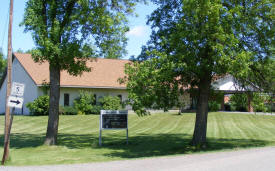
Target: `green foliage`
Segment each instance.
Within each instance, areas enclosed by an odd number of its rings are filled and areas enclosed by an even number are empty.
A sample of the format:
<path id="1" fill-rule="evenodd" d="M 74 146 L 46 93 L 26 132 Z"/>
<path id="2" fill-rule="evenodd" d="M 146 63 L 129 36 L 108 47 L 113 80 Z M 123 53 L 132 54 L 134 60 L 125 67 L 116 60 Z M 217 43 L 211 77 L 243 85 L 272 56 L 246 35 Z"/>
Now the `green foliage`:
<path id="1" fill-rule="evenodd" d="M 106 96 L 102 97 L 99 101 L 100 105 L 96 105 L 94 97 L 94 94 L 91 93 L 86 91 L 81 91 L 80 94 L 79 98 L 75 99 L 74 102 L 74 108 L 77 112 L 78 115 L 96 114 L 100 114 L 100 110 L 117 110 L 122 109 L 122 104 L 121 106 L 120 98 L 115 96 L 116 97 L 110 96 Z"/>
<path id="2" fill-rule="evenodd" d="M 225 110 L 226 111 L 233 111 L 233 110 L 232 106 L 228 103 L 226 103 L 224 104 Z"/>
<path id="3" fill-rule="evenodd" d="M 33 115 L 39 116 L 40 115 L 48 115 L 49 111 L 49 96 L 45 95 L 44 96 L 40 96 L 32 102 L 27 103 L 26 106 L 30 111 L 30 114 Z"/>
<path id="4" fill-rule="evenodd" d="M 209 100 L 214 101 L 216 101 L 218 103 L 222 102 L 223 99 L 224 101 L 224 93 L 223 92 L 219 92 L 212 90 L 211 91 L 210 95 Z"/>
<path id="5" fill-rule="evenodd" d="M 230 103 L 233 107 L 232 109 L 236 110 L 237 111 L 247 111 L 247 104 L 248 106 L 247 98 L 247 94 L 243 94 L 244 93 L 240 94 L 234 94 L 230 96 Z"/>
<path id="6" fill-rule="evenodd" d="M 170 108 L 174 106 L 180 106 L 181 101 L 178 101 L 179 98 L 184 92 L 177 82 L 172 75 L 176 76 L 174 71 L 173 64 L 169 63 L 165 58 L 167 56 L 163 56 L 158 59 L 147 60 L 140 63 L 136 62 L 126 65 L 125 70 L 127 76 L 123 79 L 120 80 L 127 83 L 127 89 L 129 93 L 128 97 L 130 100 L 128 102 L 136 112 L 137 114 L 141 115 L 146 114 L 145 108 L 151 108 L 155 109 L 160 108 L 164 109 L 166 111 Z"/>
<path id="7" fill-rule="evenodd" d="M 98 105 L 94 105 L 90 111 L 89 115 L 90 114 L 100 114 L 100 110 L 102 110 L 102 106 Z"/>
<path id="8" fill-rule="evenodd" d="M 254 112 L 267 112 L 268 110 L 267 106 L 265 105 L 265 101 L 266 103 L 268 99 L 267 95 L 260 93 L 253 93 L 252 107 L 253 107 Z"/>
<path id="9" fill-rule="evenodd" d="M 221 104 L 220 104 L 223 99 L 224 101 L 224 94 L 221 92 L 217 92 L 213 90 L 211 90 L 209 99 L 208 104 L 208 111 L 214 112 L 220 110 L 221 108 Z"/>
<path id="10" fill-rule="evenodd" d="M 78 111 L 77 114 L 80 115 L 91 114 L 95 111 L 94 107 L 96 106 L 92 105 L 95 103 L 94 94 L 84 91 L 80 91 L 80 95 L 79 98 L 75 99 L 74 102 L 74 106 L 77 111 Z"/>
<path id="11" fill-rule="evenodd" d="M 208 107 L 209 111 L 214 112 L 215 112 L 219 110 L 220 110 L 220 104 L 218 102 L 214 101 L 209 101 L 208 103 Z"/>
<path id="12" fill-rule="evenodd" d="M 58 67 L 62 70 L 66 70 L 73 75 L 77 75 L 84 71 L 89 71 L 90 69 L 86 67 L 85 62 L 90 59 L 89 57 L 94 56 L 112 58 L 120 58 L 126 53 L 125 48 L 127 39 L 126 39 L 125 35 L 128 30 L 127 21 L 126 15 L 133 13 L 135 3 L 144 0 L 132 0 L 104 1 L 98 0 L 94 1 L 88 0 L 83 0 L 81 1 L 75 0 L 51 1 L 35 0 L 27 0 L 23 21 L 20 26 L 25 26 L 25 31 L 31 32 L 36 45 L 37 45 L 36 49 L 31 51 L 33 59 L 37 62 L 49 61 L 50 64 Z"/>
<path id="13" fill-rule="evenodd" d="M 172 1 L 152 0 L 159 6 L 151 15 L 148 21 L 152 26 L 152 31 L 151 40 L 143 47 L 143 51 L 136 61 L 126 67 L 127 76 L 121 82 L 127 82 L 127 89 L 129 93 L 130 103 L 135 111 L 142 113 L 147 113 L 144 109 L 149 107 L 166 109 L 178 103 L 178 97 L 182 91 L 180 89 L 183 87 L 195 87 L 199 89 L 198 98 L 204 87 L 210 86 L 213 75 L 219 75 L 230 74 L 239 79 L 247 77 L 254 70 L 250 67 L 258 62 L 269 58 L 274 50 L 270 46 L 271 42 L 274 42 L 275 34 L 272 17 L 272 3 L 270 0 L 256 1 L 249 0 L 244 3 L 237 1 Z"/>
<path id="14" fill-rule="evenodd" d="M 121 102 L 120 103 L 120 98 L 116 96 L 104 96 L 104 97 L 100 99 L 100 103 L 101 103 L 103 111 L 104 110 L 117 110 L 122 109 Z"/>
<path id="15" fill-rule="evenodd" d="M 76 109 L 72 106 L 59 106 L 59 114 L 62 115 L 77 115 L 78 112 L 77 109 Z"/>
<path id="16" fill-rule="evenodd" d="M 3 51 L 0 51 L 0 78 L 1 78 L 5 69 L 7 64 L 7 60 L 3 58 L 5 57 L 4 56 L 2 52 Z M 1 48 L 0 49 L 1 50 Z"/>

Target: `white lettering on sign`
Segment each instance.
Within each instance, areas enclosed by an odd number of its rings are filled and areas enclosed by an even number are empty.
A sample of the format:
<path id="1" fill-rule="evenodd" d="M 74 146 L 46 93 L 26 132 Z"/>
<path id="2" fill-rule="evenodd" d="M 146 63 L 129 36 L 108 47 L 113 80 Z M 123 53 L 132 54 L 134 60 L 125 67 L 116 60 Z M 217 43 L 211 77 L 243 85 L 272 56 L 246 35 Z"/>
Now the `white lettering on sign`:
<path id="1" fill-rule="evenodd" d="M 11 95 L 14 96 L 23 96 L 24 94 L 24 92 L 25 84 L 14 82 L 13 81 L 12 86 Z"/>
<path id="2" fill-rule="evenodd" d="M 8 101 L 8 105 L 9 107 L 22 108 L 23 104 L 23 100 L 25 99 L 22 98 L 13 96 L 9 96 Z"/>

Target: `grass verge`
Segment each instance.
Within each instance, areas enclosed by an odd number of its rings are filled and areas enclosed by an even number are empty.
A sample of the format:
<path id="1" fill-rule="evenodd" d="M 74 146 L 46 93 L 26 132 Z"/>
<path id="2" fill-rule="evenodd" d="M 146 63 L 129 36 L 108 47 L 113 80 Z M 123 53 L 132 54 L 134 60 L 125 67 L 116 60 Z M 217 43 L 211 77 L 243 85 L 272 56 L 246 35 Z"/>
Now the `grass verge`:
<path id="1" fill-rule="evenodd" d="M 207 133 L 208 143 L 208 147 L 202 151 L 198 151 L 189 145 L 193 133 L 195 118 L 195 114 L 190 113 L 182 115 L 168 114 L 153 114 L 149 116 L 141 117 L 134 115 L 129 115 L 129 145 L 126 145 L 125 136 L 125 130 L 118 130 L 114 131 L 106 130 L 103 131 L 103 147 L 98 147 L 99 125 L 99 115 L 73 116 L 60 116 L 58 142 L 58 146 L 44 146 L 43 142 L 45 135 L 47 124 L 47 117 L 43 116 L 15 116 L 12 130 L 10 150 L 11 158 L 7 165 L 35 165 L 58 164 L 98 162 L 116 160 L 136 158 L 151 157 L 168 155 L 187 154 L 201 152 L 243 148 L 254 147 L 259 147 L 275 145 L 275 116 L 250 115 L 240 114 L 218 113 L 209 113 Z M 4 133 L 4 116 L 0 116 L 0 131 Z M 2 157 L 3 149 L 3 134 L 0 134 L 0 154 Z"/>

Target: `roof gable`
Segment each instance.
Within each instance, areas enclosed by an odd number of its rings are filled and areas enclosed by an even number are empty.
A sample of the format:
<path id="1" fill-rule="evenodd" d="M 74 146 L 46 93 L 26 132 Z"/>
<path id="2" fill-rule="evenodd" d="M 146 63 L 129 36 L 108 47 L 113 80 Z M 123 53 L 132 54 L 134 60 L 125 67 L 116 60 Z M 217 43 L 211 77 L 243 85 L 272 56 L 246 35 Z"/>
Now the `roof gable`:
<path id="1" fill-rule="evenodd" d="M 86 65 L 91 68 L 91 72 L 83 72 L 83 74 L 79 76 L 73 76 L 68 74 L 67 71 L 61 71 L 61 75 L 60 86 L 63 87 L 92 87 L 97 88 L 95 87 L 102 88 L 123 88 L 127 87 L 123 84 L 119 84 L 118 79 L 125 76 L 124 69 L 125 64 L 129 63 L 129 60 L 108 59 L 97 58 L 86 62 Z M 42 85 L 43 82 L 49 82 L 49 62 L 39 63 L 35 63 L 32 58 L 30 54 L 14 53 L 14 55 L 37 85 Z"/>

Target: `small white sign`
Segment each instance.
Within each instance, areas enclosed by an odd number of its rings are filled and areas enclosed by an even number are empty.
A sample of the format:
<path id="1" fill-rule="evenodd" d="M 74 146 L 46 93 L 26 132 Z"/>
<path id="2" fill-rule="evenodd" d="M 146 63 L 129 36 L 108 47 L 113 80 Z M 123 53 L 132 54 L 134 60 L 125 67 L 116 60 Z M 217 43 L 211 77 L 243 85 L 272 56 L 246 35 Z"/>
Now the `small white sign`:
<path id="1" fill-rule="evenodd" d="M 22 108 L 23 104 L 23 98 L 19 97 L 11 96 L 9 96 L 8 101 L 8 105 L 9 107 Z"/>
<path id="2" fill-rule="evenodd" d="M 13 81 L 12 86 L 11 95 L 14 96 L 23 96 L 24 94 L 24 90 L 25 84 L 14 82 Z"/>

